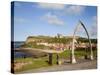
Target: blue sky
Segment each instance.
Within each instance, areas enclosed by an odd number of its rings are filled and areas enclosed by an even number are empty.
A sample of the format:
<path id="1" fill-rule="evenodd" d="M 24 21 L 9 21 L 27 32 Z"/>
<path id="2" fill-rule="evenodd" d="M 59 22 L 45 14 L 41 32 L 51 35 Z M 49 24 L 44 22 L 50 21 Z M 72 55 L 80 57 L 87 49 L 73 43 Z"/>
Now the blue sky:
<path id="1" fill-rule="evenodd" d="M 43 3 L 26 2 L 14 2 L 14 41 L 25 41 L 28 36 L 35 36 L 39 35 L 54 36 L 58 34 L 56 33 L 59 33 L 66 36 L 72 36 L 74 30 L 76 25 L 77 25 L 79 20 L 81 20 L 85 25 L 88 30 L 91 37 L 97 38 L 97 7 L 95 6 L 87 6 L 75 5 L 59 4 Z M 85 31 L 80 27 L 78 33 L 78 34 L 83 35 L 85 34 L 81 32 Z"/>

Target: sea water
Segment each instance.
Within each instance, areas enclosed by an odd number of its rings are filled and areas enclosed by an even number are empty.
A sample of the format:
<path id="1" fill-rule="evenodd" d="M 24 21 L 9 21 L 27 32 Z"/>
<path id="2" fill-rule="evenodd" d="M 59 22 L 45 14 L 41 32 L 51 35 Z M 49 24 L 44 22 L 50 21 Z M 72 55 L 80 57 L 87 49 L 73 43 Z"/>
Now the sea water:
<path id="1" fill-rule="evenodd" d="M 26 57 L 30 57 L 31 55 L 27 53 L 22 52 L 18 52 L 14 51 L 14 58 L 19 58 Z M 21 42 L 17 41 L 19 42 L 14 42 L 14 49 L 17 48 L 18 48 L 23 44 L 25 43 L 23 42 Z"/>

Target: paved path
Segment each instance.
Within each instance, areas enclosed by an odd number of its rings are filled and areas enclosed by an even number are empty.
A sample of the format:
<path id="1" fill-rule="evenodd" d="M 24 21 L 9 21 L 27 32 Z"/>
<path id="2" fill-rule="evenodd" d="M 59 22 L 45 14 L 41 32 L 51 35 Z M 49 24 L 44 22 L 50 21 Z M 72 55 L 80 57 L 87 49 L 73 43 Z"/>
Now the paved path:
<path id="1" fill-rule="evenodd" d="M 40 68 L 38 69 L 34 69 L 26 71 L 25 71 L 19 73 L 30 73 L 43 72 L 47 72 L 60 71 L 65 71 L 74 70 L 78 70 L 91 69 L 96 69 L 97 67 L 97 60 L 89 61 L 91 60 L 79 60 L 81 61 L 77 61 L 79 62 L 75 64 L 71 64 L 67 62 L 67 64 L 65 61 L 65 63 L 61 65 L 57 65 L 53 66 Z"/>

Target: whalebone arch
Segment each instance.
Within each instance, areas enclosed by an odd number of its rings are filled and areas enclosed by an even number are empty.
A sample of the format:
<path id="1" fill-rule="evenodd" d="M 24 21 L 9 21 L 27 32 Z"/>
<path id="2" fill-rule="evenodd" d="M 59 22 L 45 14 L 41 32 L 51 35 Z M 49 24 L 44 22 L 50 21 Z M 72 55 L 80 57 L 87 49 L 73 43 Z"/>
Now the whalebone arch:
<path id="1" fill-rule="evenodd" d="M 72 48 L 71 52 L 72 50 L 71 55 L 71 61 L 72 63 L 76 63 L 75 54 L 74 55 L 75 45 L 75 39 L 76 33 L 78 30 L 79 25 L 81 25 L 85 31 L 88 38 L 89 45 L 90 53 L 90 59 L 93 60 L 93 54 L 91 42 L 89 34 L 87 29 L 84 24 L 80 21 L 79 22 L 76 27 L 73 34 L 72 44 Z"/>

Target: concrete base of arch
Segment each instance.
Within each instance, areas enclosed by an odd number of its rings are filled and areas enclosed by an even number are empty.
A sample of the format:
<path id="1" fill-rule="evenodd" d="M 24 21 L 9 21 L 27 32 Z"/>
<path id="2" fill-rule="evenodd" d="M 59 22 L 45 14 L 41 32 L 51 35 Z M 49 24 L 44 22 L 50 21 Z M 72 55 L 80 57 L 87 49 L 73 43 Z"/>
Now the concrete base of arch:
<path id="1" fill-rule="evenodd" d="M 77 63 L 75 59 L 72 59 L 71 63 L 73 64 Z"/>
<path id="2" fill-rule="evenodd" d="M 92 54 L 90 57 L 91 61 L 92 60 L 94 59 Z"/>
<path id="3" fill-rule="evenodd" d="M 73 64 L 77 63 L 75 57 L 73 55 L 71 58 L 71 63 Z"/>

